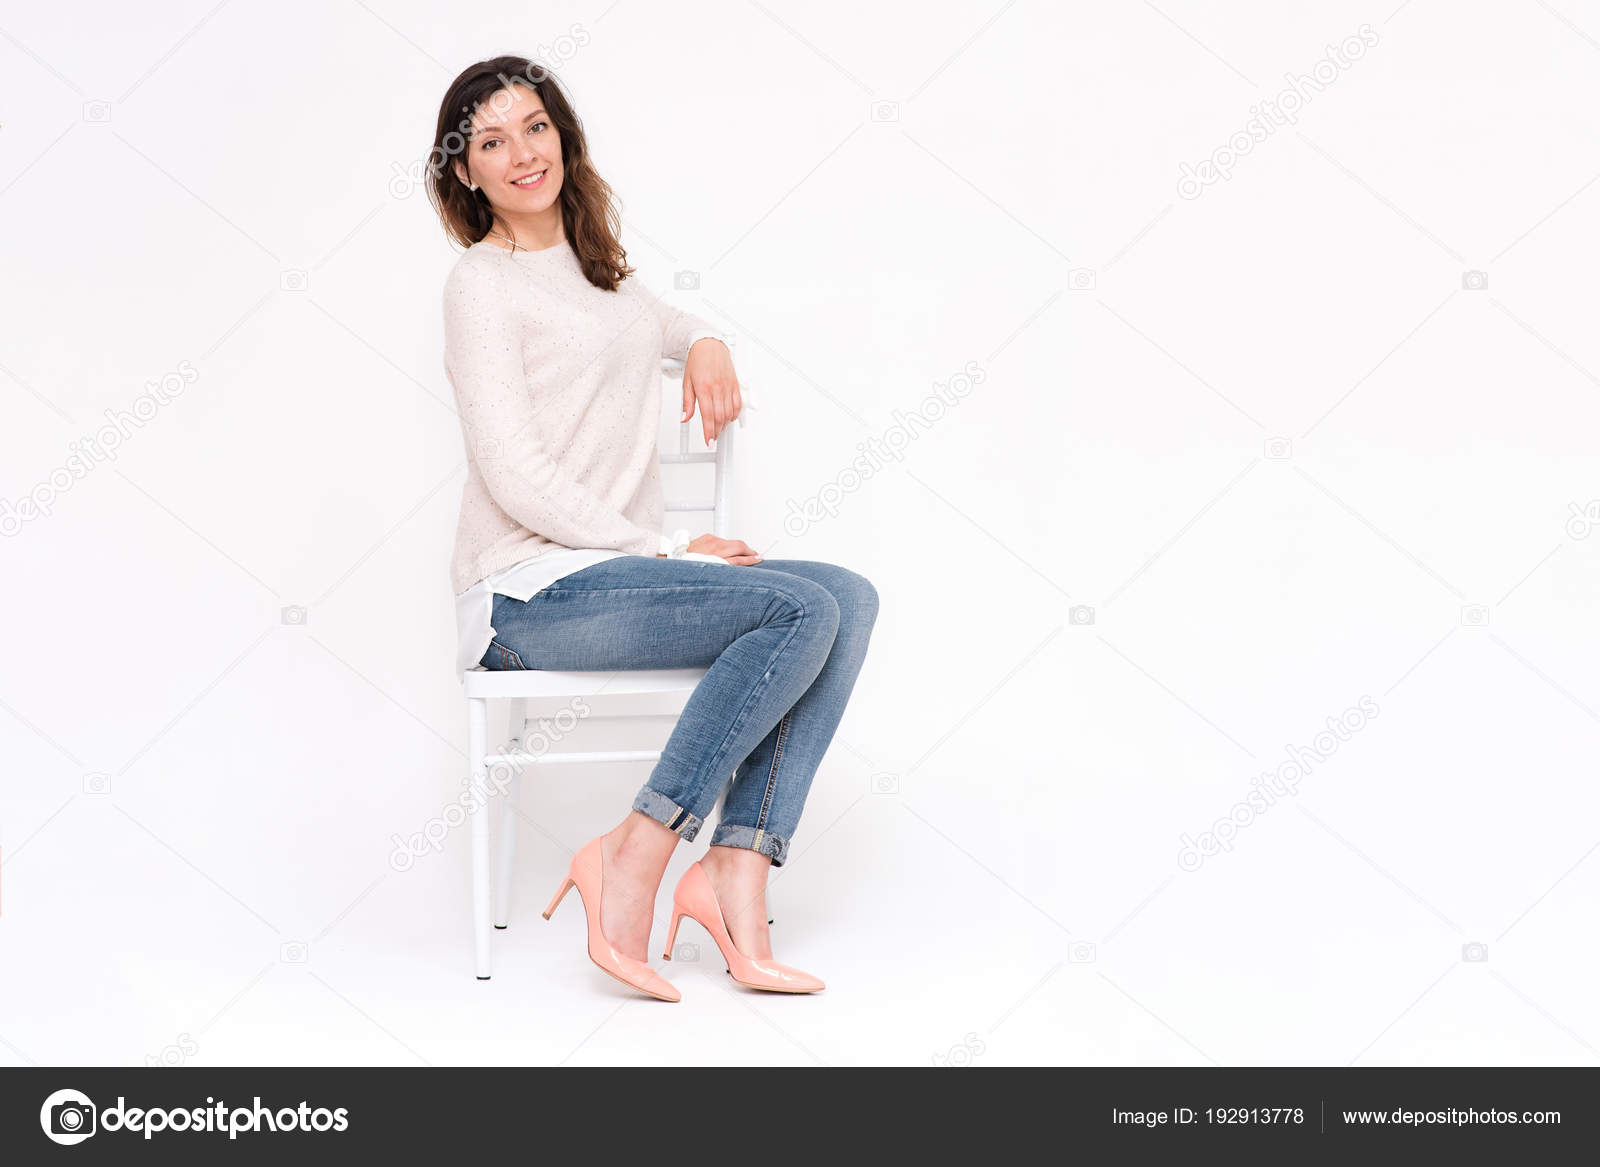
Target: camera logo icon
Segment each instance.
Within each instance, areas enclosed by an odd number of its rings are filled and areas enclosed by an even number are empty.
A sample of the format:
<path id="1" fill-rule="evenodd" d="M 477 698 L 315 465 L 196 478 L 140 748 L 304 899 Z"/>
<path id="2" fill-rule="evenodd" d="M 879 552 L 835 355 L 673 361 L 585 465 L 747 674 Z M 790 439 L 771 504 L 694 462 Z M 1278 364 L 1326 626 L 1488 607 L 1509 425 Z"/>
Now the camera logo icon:
<path id="1" fill-rule="evenodd" d="M 50 1094 L 42 1105 L 40 1115 L 41 1127 L 49 1140 L 62 1145 L 75 1145 L 94 1135 L 97 1129 L 97 1107 L 87 1096 L 77 1090 L 63 1089 Z"/>
<path id="2" fill-rule="evenodd" d="M 1480 627 L 1487 626 L 1490 621 L 1489 608 L 1484 604 L 1464 605 L 1461 610 L 1461 624 L 1465 626 Z"/>
<path id="3" fill-rule="evenodd" d="M 676 290 L 684 290 L 693 291 L 700 289 L 700 276 L 697 271 L 689 270 L 683 270 L 674 273 L 674 286 Z"/>
<path id="4" fill-rule="evenodd" d="M 870 104 L 870 119 L 874 122 L 895 122 L 899 120 L 899 104 L 893 101 L 883 100 L 876 100 Z"/>
<path id="5" fill-rule="evenodd" d="M 898 794 L 900 790 L 900 777 L 898 773 L 892 772 L 880 772 L 873 775 L 869 783 L 870 792 L 881 794 Z"/>
<path id="6" fill-rule="evenodd" d="M 306 607 L 299 605 L 290 605 L 282 608 L 280 616 L 281 623 L 287 625 L 306 625 L 308 618 L 308 613 Z"/>
<path id="7" fill-rule="evenodd" d="M 1488 274 L 1480 270 L 1470 270 L 1463 273 L 1462 278 L 1462 286 L 1463 290 L 1479 291 L 1486 290 L 1488 286 Z"/>
<path id="8" fill-rule="evenodd" d="M 93 123 L 103 123 L 111 121 L 112 109 L 110 102 L 97 100 L 84 103 L 82 119 L 86 122 Z"/>
<path id="9" fill-rule="evenodd" d="M 1073 625 L 1093 625 L 1095 621 L 1095 610 L 1092 606 L 1084 605 L 1075 605 L 1069 609 L 1069 623 Z"/>
<path id="10" fill-rule="evenodd" d="M 280 276 L 280 285 L 282 290 L 296 292 L 308 290 L 308 276 L 305 270 L 299 269 L 285 269 Z"/>
<path id="11" fill-rule="evenodd" d="M 1264 457 L 1270 460 L 1287 460 L 1291 458 L 1292 450 L 1292 443 L 1289 438 L 1275 437 L 1266 440 L 1264 444 Z"/>
<path id="12" fill-rule="evenodd" d="M 1097 283 L 1097 274 L 1095 269 L 1085 268 L 1069 269 L 1068 278 L 1068 287 L 1074 291 L 1091 291 L 1096 289 Z"/>
<path id="13" fill-rule="evenodd" d="M 1488 961 L 1488 948 L 1486 944 L 1481 942 L 1470 942 L 1462 945 L 1462 961 L 1467 962 L 1479 963 Z"/>
<path id="14" fill-rule="evenodd" d="M 1093 963 L 1096 959 L 1096 946 L 1093 942 L 1081 941 L 1074 941 L 1069 945 L 1068 956 L 1069 963 Z"/>

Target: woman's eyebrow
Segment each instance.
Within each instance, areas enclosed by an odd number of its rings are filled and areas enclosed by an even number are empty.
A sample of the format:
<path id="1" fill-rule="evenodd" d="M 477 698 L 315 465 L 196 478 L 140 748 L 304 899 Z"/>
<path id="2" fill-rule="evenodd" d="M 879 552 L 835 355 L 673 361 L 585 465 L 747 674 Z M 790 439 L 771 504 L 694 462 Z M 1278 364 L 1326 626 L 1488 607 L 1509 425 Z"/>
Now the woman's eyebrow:
<path id="1" fill-rule="evenodd" d="M 475 132 L 480 133 L 484 133 L 505 128 L 502 124 L 496 123 L 495 124 L 487 125 L 481 127 Z M 544 110 L 541 108 L 533 111 L 526 115 L 522 120 L 525 123 L 537 116 L 545 114 Z"/>

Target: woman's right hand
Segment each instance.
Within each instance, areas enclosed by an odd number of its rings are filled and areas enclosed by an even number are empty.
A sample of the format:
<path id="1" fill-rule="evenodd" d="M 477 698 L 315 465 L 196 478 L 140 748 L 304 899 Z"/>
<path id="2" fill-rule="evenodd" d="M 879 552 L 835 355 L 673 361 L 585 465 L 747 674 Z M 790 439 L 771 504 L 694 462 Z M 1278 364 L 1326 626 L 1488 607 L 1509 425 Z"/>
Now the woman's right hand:
<path id="1" fill-rule="evenodd" d="M 721 538 L 709 533 L 698 536 L 691 541 L 688 551 L 718 556 L 735 565 L 751 565 L 761 562 L 762 556 L 747 544 L 739 540 Z"/>

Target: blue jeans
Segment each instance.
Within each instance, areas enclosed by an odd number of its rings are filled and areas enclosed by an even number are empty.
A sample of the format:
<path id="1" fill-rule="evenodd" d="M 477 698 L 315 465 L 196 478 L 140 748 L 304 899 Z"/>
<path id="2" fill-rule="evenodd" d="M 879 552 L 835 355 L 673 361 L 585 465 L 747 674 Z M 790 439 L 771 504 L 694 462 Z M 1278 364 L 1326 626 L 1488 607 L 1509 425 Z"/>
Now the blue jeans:
<path id="1" fill-rule="evenodd" d="M 493 601 L 494 640 L 481 662 L 486 669 L 611 670 L 706 667 L 650 776 L 631 806 L 692 841 L 731 776 L 733 780 L 710 844 L 754 849 L 782 867 L 815 774 L 840 721 L 865 657 L 879 605 L 875 587 L 861 575 L 824 562 L 780 559 L 747 566 L 625 555 L 590 566 L 551 583 L 526 601 L 496 594 Z"/>

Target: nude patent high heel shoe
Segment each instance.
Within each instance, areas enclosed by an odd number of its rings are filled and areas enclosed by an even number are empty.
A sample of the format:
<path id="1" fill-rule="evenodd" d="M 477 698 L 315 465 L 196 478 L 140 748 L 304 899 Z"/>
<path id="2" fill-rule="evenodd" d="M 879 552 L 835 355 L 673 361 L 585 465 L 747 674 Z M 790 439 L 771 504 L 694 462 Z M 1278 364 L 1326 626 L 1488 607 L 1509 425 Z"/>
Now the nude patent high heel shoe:
<path id="1" fill-rule="evenodd" d="M 825 984 L 820 978 L 767 958 L 758 960 L 746 957 L 733 942 L 709 878 L 698 861 L 688 868 L 678 882 L 673 899 L 673 912 L 663 959 L 670 960 L 679 924 L 684 916 L 692 918 L 708 932 L 717 945 L 733 978 L 738 982 L 752 988 L 781 992 L 808 993 L 824 990 Z"/>
<path id="2" fill-rule="evenodd" d="M 576 885 L 584 906 L 587 919 L 587 947 L 590 958 L 599 968 L 619 981 L 661 1000 L 678 1002 L 682 995 L 671 983 L 652 970 L 648 964 L 618 952 L 605 937 L 601 928 L 601 910 L 603 878 L 603 859 L 601 838 L 597 837 L 586 844 L 573 856 L 567 876 L 543 915 L 547 921 L 569 890 Z"/>

